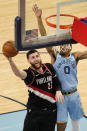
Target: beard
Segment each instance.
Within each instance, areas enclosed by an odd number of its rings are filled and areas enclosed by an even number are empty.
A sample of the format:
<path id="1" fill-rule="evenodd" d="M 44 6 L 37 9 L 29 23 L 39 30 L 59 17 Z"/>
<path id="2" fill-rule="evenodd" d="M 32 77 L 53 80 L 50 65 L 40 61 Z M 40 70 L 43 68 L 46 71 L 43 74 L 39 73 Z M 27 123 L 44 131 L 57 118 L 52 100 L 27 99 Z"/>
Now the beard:
<path id="1" fill-rule="evenodd" d="M 66 56 L 66 53 L 62 53 L 64 52 L 60 53 L 62 56 Z"/>
<path id="2" fill-rule="evenodd" d="M 60 52 L 61 56 L 65 57 L 70 55 L 70 51 L 68 52 Z"/>
<path id="3" fill-rule="evenodd" d="M 42 60 L 41 62 L 40 60 L 39 65 L 37 68 L 36 64 L 30 63 L 33 68 L 36 69 L 40 69 L 42 65 Z"/>

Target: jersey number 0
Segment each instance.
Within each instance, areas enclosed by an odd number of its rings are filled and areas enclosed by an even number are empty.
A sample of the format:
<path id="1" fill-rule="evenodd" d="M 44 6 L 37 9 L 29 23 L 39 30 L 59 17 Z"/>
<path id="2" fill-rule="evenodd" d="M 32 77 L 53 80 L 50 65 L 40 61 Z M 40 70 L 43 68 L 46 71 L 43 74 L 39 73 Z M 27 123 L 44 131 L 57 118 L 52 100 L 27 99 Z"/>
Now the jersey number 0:
<path id="1" fill-rule="evenodd" d="M 66 74 L 70 74 L 70 67 L 69 66 L 65 66 L 64 69 L 64 73 Z"/>

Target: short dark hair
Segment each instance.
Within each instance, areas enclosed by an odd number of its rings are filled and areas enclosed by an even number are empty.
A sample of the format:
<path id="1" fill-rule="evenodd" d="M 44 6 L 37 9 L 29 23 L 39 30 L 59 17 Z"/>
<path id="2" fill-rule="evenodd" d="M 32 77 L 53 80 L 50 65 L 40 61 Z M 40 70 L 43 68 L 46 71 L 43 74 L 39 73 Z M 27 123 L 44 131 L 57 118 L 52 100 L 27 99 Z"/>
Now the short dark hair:
<path id="1" fill-rule="evenodd" d="M 29 50 L 26 55 L 27 59 L 30 57 L 28 56 L 34 53 L 39 51 L 32 49 L 34 50 Z"/>

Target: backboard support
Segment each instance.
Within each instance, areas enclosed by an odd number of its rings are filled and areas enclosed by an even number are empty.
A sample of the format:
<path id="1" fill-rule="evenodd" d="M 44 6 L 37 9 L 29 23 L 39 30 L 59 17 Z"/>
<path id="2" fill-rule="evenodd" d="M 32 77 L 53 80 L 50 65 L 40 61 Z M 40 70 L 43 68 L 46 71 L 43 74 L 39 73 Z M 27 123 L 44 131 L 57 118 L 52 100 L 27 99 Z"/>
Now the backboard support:
<path id="1" fill-rule="evenodd" d="M 70 34 L 66 33 L 70 30 L 68 30 L 61 32 L 59 28 L 60 22 L 60 6 L 69 4 L 73 3 L 77 3 L 82 2 L 87 0 L 76 0 L 78 1 L 73 0 L 69 2 L 65 2 L 59 3 L 57 5 L 57 30 L 55 35 L 45 36 L 33 38 L 27 40 L 25 39 L 26 35 L 25 24 L 25 8 L 26 0 L 18 0 L 18 8 L 19 12 L 18 10 L 19 14 L 18 15 L 15 19 L 15 46 L 17 49 L 17 50 L 21 51 L 25 50 L 36 49 L 43 48 L 51 46 L 59 46 L 57 45 L 72 43 L 72 44 L 77 43 L 77 42 L 72 39 L 72 32 L 68 33 Z"/>

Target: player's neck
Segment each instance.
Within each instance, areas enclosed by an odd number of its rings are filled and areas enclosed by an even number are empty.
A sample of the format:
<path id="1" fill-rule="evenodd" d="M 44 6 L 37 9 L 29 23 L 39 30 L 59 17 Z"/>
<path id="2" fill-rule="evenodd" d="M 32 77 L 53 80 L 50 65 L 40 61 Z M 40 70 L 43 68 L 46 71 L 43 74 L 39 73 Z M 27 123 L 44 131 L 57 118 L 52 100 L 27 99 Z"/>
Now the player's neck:
<path id="1" fill-rule="evenodd" d="M 70 52 L 69 54 L 61 54 L 62 57 L 66 58 L 70 56 Z"/>
<path id="2" fill-rule="evenodd" d="M 42 66 L 40 68 L 36 68 L 32 66 L 31 67 L 32 69 L 40 73 L 44 72 L 43 71 Z"/>
<path id="3" fill-rule="evenodd" d="M 38 69 L 36 69 L 37 72 L 42 73 L 43 71 L 42 66 Z"/>

